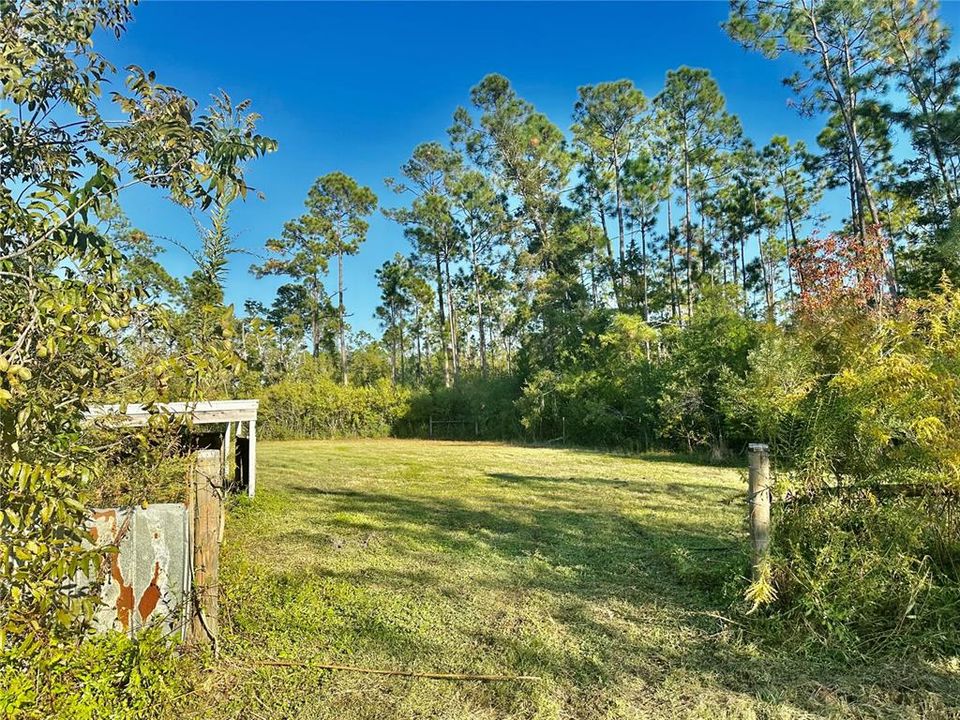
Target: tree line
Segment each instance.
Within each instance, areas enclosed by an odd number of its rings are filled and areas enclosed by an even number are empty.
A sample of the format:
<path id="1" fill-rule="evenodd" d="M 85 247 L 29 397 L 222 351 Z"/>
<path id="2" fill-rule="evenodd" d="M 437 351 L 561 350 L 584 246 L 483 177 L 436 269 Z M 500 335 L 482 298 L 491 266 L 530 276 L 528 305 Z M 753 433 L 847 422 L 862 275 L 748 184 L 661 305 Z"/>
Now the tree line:
<path id="1" fill-rule="evenodd" d="M 950 53 L 949 32 L 930 3 L 894 0 L 849 3 L 802 0 L 795 2 L 733 2 L 725 28 L 733 39 L 772 58 L 786 53 L 799 59 L 802 69 L 784 81 L 794 90 L 797 111 L 824 122 L 815 148 L 780 135 L 758 142 L 748 138 L 708 69 L 682 67 L 668 72 L 661 90 L 650 98 L 627 79 L 580 87 L 567 133 L 519 95 L 504 76 L 489 75 L 470 91 L 468 104 L 455 110 L 444 141 L 424 141 L 386 183 L 396 196 L 381 199 L 384 214 L 402 227 L 412 251 L 397 254 L 378 269 L 380 342 L 363 344 L 396 383 L 413 386 L 453 385 L 459 378 L 504 373 L 527 377 L 539 369 L 558 367 L 583 342 L 584 330 L 598 314 L 628 314 L 652 328 L 685 327 L 712 288 L 730 288 L 743 316 L 774 323 L 789 321 L 801 296 L 815 288 L 799 266 L 810 236 L 829 233 L 881 245 L 883 283 L 893 297 L 917 296 L 935 287 L 942 271 L 955 278 L 958 267 L 956 238 L 958 141 L 956 108 L 960 67 Z M 341 382 L 347 382 L 350 357 L 342 277 L 343 256 L 357 253 L 379 199 L 343 173 L 335 172 L 319 178 L 308 193 L 305 212 L 266 245 L 270 258 L 254 271 L 288 278 L 270 307 L 251 302 L 248 322 L 266 325 L 289 340 L 308 336 L 314 358 L 327 350 Z M 821 207 L 826 192 L 843 193 L 849 209 L 845 217 L 828 219 Z M 323 281 L 329 264 L 336 261 L 337 292 L 327 295 Z"/>

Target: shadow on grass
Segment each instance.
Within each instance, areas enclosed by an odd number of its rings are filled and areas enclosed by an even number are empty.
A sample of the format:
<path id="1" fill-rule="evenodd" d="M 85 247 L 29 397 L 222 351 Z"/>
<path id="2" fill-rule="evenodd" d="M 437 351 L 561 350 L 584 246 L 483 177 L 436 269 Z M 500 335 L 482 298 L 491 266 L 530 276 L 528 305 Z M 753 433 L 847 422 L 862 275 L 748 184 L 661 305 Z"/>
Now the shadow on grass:
<path id="1" fill-rule="evenodd" d="M 497 647 L 519 670 L 536 669 L 573 682 L 578 688 L 599 688 L 640 678 L 647 683 L 659 683 L 678 668 L 701 674 L 728 690 L 830 716 L 843 711 L 843 703 L 871 702 L 880 695 L 896 707 L 907 696 L 937 692 L 956 701 L 957 677 L 917 665 L 915 672 L 850 667 L 826 656 L 809 660 L 731 639 L 730 624 L 719 617 L 729 602 L 717 588 L 747 569 L 747 545 L 743 532 L 733 538 L 728 524 L 704 521 L 718 503 L 734 501 L 721 487 L 698 483 L 650 483 L 633 480 L 491 473 L 487 478 L 530 493 L 536 504 L 507 497 L 497 501 L 472 493 L 470 498 L 293 485 L 283 487 L 300 512 L 309 510 L 323 530 L 306 534 L 290 531 L 271 538 L 281 543 L 293 540 L 315 544 L 317 554 L 337 552 L 378 553 L 383 542 L 429 554 L 429 570 L 370 567 L 324 570 L 325 575 L 359 587 L 371 586 L 415 596 L 429 586 L 449 596 L 474 588 L 514 594 L 548 593 L 565 606 L 553 619 L 592 652 L 582 656 L 542 645 L 536 635 L 505 624 L 474 631 L 477 647 Z M 590 486 L 623 489 L 648 501 L 689 502 L 687 517 L 649 515 L 642 524 L 605 498 L 601 500 L 583 491 Z M 676 641 L 657 646 L 643 636 L 649 606 L 657 608 L 660 633 L 666 616 L 675 624 Z M 606 620 L 596 618 L 596 608 L 619 607 L 619 616 Z M 471 567 L 479 567 L 476 578 L 462 576 Z M 638 652 L 630 647 L 643 642 L 651 643 Z"/>
<path id="2" fill-rule="evenodd" d="M 518 447 L 532 447 L 575 452 L 579 455 L 593 455 L 607 458 L 612 457 L 637 460 L 654 463 L 686 465 L 695 465 L 700 467 L 746 469 L 746 458 L 744 454 L 731 453 L 720 459 L 712 457 L 707 453 L 689 452 L 680 452 L 665 450 L 634 451 L 622 448 L 606 448 L 588 447 L 573 445 L 548 445 L 522 444 Z"/>
<path id="3" fill-rule="evenodd" d="M 544 450 L 560 452 L 571 452 L 581 455 L 593 455 L 607 458 L 614 457 L 656 463 L 687 465 L 694 465 L 702 467 L 746 469 L 747 463 L 745 454 L 732 452 L 719 459 L 711 457 L 709 453 L 687 452 L 680 452 L 665 450 L 654 450 L 636 451 L 624 448 L 600 448 L 592 446 L 567 445 L 545 442 L 529 442 L 488 439 L 396 438 L 401 441 L 419 441 L 443 446 L 475 449 L 479 446 L 486 445 L 493 447 Z"/>
<path id="4" fill-rule="evenodd" d="M 548 499 L 567 501 L 551 505 L 475 508 L 455 498 L 422 497 L 378 492 L 343 491 L 307 486 L 293 486 L 288 489 L 303 498 L 314 496 L 322 507 L 323 521 L 335 534 L 379 529 L 386 535 L 399 535 L 424 545 L 456 553 L 476 551 L 491 555 L 491 559 L 514 561 L 536 556 L 549 568 L 574 568 L 576 577 L 560 572 L 555 583 L 548 582 L 546 571 L 538 588 L 555 592 L 580 592 L 588 596 L 591 586 L 621 587 L 633 577 L 648 576 L 663 586 L 663 592 L 686 592 L 685 586 L 666 582 L 672 567 L 671 553 L 678 548 L 702 549 L 730 544 L 727 534 L 706 532 L 695 516 L 668 524 L 650 521 L 642 525 L 635 520 L 610 509 L 578 506 L 577 487 L 570 488 L 571 495 L 565 498 L 554 495 Z M 530 483 L 569 483 L 566 478 L 532 478 L 526 479 Z M 664 492 L 638 491 L 653 496 Z"/>
<path id="5" fill-rule="evenodd" d="M 528 488 L 573 485 L 592 488 L 605 487 L 623 490 L 635 495 L 653 497 L 663 495 L 688 496 L 697 496 L 706 501 L 729 502 L 744 498 L 744 490 L 728 490 L 716 484 L 700 483 L 687 481 L 677 482 L 648 481 L 645 477 L 623 478 L 609 478 L 573 476 L 564 477 L 532 475 L 526 475 L 504 472 L 495 472 L 485 475 L 490 479 L 524 486 Z"/>

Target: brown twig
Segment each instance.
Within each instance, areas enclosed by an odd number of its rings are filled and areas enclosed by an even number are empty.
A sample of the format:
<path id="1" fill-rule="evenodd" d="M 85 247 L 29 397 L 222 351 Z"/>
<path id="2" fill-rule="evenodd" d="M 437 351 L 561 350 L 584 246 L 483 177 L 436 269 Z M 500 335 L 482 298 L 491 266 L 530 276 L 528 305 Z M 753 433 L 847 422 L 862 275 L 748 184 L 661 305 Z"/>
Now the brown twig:
<path id="1" fill-rule="evenodd" d="M 491 682 L 518 681 L 539 681 L 543 679 L 538 676 L 515 675 L 517 676 L 444 673 L 422 673 L 411 671 L 365 668 L 361 667 L 331 664 L 290 661 L 256 661 L 255 665 L 271 667 L 304 668 L 323 670 L 355 672 L 370 674 L 444 680 L 457 680 Z"/>

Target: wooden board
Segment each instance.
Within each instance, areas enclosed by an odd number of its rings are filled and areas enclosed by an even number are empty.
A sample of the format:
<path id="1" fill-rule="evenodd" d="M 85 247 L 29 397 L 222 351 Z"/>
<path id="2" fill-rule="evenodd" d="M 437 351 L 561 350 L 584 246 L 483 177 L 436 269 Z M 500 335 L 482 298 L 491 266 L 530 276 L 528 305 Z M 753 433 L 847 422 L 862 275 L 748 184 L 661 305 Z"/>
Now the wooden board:
<path id="1" fill-rule="evenodd" d="M 143 405 L 130 403 L 126 406 L 125 411 L 121 411 L 121 405 L 115 404 L 91 405 L 85 415 L 86 419 L 93 420 L 103 419 L 118 426 L 133 427 L 146 425 L 151 416 L 158 412 L 175 414 L 186 417 L 194 424 L 213 424 L 256 420 L 259 400 L 233 400 L 159 403 L 154 406 L 152 411 Z"/>
<path id="2" fill-rule="evenodd" d="M 193 522 L 193 585 L 194 603 L 191 636 L 194 641 L 211 643 L 216 650 L 218 631 L 219 554 L 223 517 L 223 459 L 221 449 L 207 449 L 198 451 L 192 477 L 190 502 L 188 503 Z"/>

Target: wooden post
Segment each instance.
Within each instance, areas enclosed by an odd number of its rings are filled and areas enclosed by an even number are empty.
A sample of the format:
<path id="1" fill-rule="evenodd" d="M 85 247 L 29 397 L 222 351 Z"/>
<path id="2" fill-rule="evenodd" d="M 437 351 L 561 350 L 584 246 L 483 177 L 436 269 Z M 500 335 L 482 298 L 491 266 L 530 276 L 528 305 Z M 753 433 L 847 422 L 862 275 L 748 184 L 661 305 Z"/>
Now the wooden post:
<path id="1" fill-rule="evenodd" d="M 246 423 L 241 423 L 235 439 L 235 449 L 233 461 L 234 469 L 234 476 L 233 481 L 229 485 L 231 492 L 241 488 L 247 488 L 249 481 L 249 441 L 246 433 L 243 429 Z"/>
<path id="2" fill-rule="evenodd" d="M 192 475 L 190 504 L 193 522 L 193 591 L 194 599 L 190 638 L 195 642 L 209 642 L 216 652 L 218 629 L 218 593 L 219 543 L 223 510 L 223 452 L 221 448 L 211 449 L 205 448 L 197 451 Z"/>
<path id="3" fill-rule="evenodd" d="M 767 444 L 751 443 L 748 447 L 749 468 L 748 497 L 749 517 L 753 556 L 754 570 L 766 554 L 770 540 L 771 491 L 769 450 Z"/>
<path id="4" fill-rule="evenodd" d="M 561 444 L 565 445 L 566 441 L 566 427 L 565 416 L 562 416 L 562 431 Z"/>
<path id="5" fill-rule="evenodd" d="M 256 420 L 250 420 L 248 423 L 248 478 L 247 491 L 248 497 L 252 498 L 255 496 L 256 480 L 257 446 L 256 427 Z"/>
<path id="6" fill-rule="evenodd" d="M 429 438 L 433 439 L 433 421 L 432 414 L 429 418 Z"/>
<path id="7" fill-rule="evenodd" d="M 245 487 L 248 497 L 254 497 L 256 485 L 256 420 L 250 420 L 245 423 L 246 431 L 243 423 L 238 423 L 238 429 L 235 439 L 236 450 L 235 455 L 235 465 L 236 475 L 234 481 L 230 486 L 232 490 Z"/>
<path id="8" fill-rule="evenodd" d="M 230 479 L 229 472 L 227 471 L 226 458 L 230 456 L 231 441 L 234 428 L 234 424 L 231 422 L 227 422 L 225 428 L 222 451 L 225 460 L 224 469 L 224 477 L 225 483 L 229 483 Z M 237 423 L 236 434 L 239 435 L 239 427 L 240 423 Z"/>

